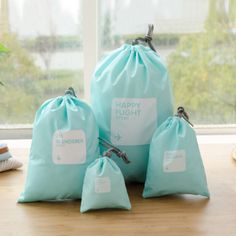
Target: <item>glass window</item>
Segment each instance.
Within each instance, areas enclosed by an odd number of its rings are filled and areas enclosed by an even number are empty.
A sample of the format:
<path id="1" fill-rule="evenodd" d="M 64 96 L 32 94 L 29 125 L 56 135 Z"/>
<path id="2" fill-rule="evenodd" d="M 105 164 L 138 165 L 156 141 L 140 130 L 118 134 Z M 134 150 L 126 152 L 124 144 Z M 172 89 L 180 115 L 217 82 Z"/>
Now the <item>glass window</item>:
<path id="1" fill-rule="evenodd" d="M 37 109 L 46 99 L 57 96 L 62 95 L 67 87 L 73 86 L 81 99 L 84 93 L 83 88 L 83 55 L 81 13 L 81 4 L 82 0 L 39 0 L 0 0 L 0 42 L 7 46 L 10 51 L 7 55 L 0 55 L 0 81 L 5 85 L 0 87 L 0 124 L 28 124 L 33 122 L 34 114 Z"/>
<path id="2" fill-rule="evenodd" d="M 100 44 L 101 58 L 110 53 L 110 51 L 120 46 L 126 42 L 130 43 L 133 39 L 146 33 L 148 23 L 154 23 L 155 29 L 153 42 L 158 52 L 167 64 L 172 81 L 174 93 L 175 107 L 180 105 L 184 106 L 189 113 L 192 122 L 196 124 L 236 124 L 236 0 L 152 0 L 148 1 L 142 0 L 101 0 L 100 13 L 101 17 L 100 22 Z"/>

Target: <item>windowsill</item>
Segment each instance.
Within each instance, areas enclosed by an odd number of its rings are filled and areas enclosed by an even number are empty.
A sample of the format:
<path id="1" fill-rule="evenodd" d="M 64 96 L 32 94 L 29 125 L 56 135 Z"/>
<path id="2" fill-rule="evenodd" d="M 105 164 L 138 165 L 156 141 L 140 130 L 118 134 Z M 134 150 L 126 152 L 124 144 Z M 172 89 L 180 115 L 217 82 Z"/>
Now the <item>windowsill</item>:
<path id="1" fill-rule="evenodd" d="M 31 139 L 32 137 L 32 125 L 22 125 L 18 124 L 20 125 L 0 125 L 0 140 L 13 139 Z M 236 135 L 236 124 L 228 124 L 226 125 L 195 125 L 194 128 L 198 136 L 199 135 Z"/>
<path id="2" fill-rule="evenodd" d="M 199 145 L 206 144 L 219 144 L 217 145 L 224 144 L 232 144 L 236 146 L 236 135 L 197 135 L 197 137 Z M 31 142 L 33 140 L 29 139 L 2 139 L 4 140 L 0 140 L 0 142 L 7 143 L 10 148 L 30 148 Z"/>

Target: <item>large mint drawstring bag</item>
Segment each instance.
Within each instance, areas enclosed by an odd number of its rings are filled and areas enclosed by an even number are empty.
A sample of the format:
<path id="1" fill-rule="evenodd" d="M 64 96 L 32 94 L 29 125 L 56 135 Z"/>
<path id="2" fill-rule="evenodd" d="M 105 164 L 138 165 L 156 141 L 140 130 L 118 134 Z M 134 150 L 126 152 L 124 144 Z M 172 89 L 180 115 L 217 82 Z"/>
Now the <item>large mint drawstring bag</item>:
<path id="1" fill-rule="evenodd" d="M 185 118 L 177 116 L 169 117 L 154 133 L 150 146 L 149 160 L 148 164 L 146 180 L 143 195 L 144 198 L 157 197 L 174 194 L 194 194 L 209 197 L 209 194 L 205 172 L 200 153 L 195 132 Z"/>
<path id="2" fill-rule="evenodd" d="M 99 127 L 99 136 L 105 139 L 126 152 L 131 162 L 130 165 L 125 165 L 120 159 L 112 158 L 121 169 L 127 181 L 145 182 L 150 140 L 157 127 L 168 117 L 172 114 L 172 93 L 167 69 L 159 55 L 150 46 L 151 36 L 142 40 L 147 40 L 149 46 L 145 46 L 137 43 L 142 39 L 137 39 L 134 45 L 126 44 L 113 52 L 104 59 L 97 67 L 94 73 L 91 88 L 92 107 L 94 111 Z"/>
<path id="3" fill-rule="evenodd" d="M 120 169 L 114 161 L 111 158 L 110 160 L 112 149 L 110 149 L 100 158 L 96 160 L 91 164 L 87 168 L 84 180 L 82 195 L 81 206 L 80 210 L 82 213 L 90 210 L 118 208 L 123 209 L 130 210 L 131 206 L 128 194 L 126 188 L 124 178 Z"/>
<path id="4" fill-rule="evenodd" d="M 28 170 L 24 191 L 19 197 L 18 202 L 29 202 L 51 200 L 56 200 L 77 199 L 81 198 L 83 180 L 87 166 L 99 157 L 98 136 L 98 128 L 96 124 L 94 114 L 89 106 L 74 96 L 72 89 L 69 89 L 65 96 L 61 96 L 47 101 L 37 111 L 33 127 L 33 133 Z"/>

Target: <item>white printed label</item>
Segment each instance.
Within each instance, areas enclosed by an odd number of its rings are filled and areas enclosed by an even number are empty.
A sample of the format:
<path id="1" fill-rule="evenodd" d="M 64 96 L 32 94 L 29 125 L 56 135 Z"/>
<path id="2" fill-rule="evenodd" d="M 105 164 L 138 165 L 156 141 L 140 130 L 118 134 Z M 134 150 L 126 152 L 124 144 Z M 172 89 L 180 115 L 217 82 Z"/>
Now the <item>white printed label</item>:
<path id="1" fill-rule="evenodd" d="M 97 177 L 95 180 L 95 192 L 98 193 L 107 193 L 111 191 L 111 186 L 110 179 L 107 177 Z"/>
<path id="2" fill-rule="evenodd" d="M 149 144 L 154 131 L 155 131 L 157 124 L 157 103 L 156 98 L 147 98 L 143 99 L 133 98 L 115 98 L 112 100 L 111 121 L 111 142 L 115 145 L 140 145 Z"/>
<path id="3" fill-rule="evenodd" d="M 167 151 L 164 153 L 163 170 L 165 172 L 184 172 L 186 169 L 186 154 L 184 150 L 177 150 L 175 151 Z"/>
<path id="4" fill-rule="evenodd" d="M 85 134 L 83 130 L 77 130 L 65 131 L 59 130 L 54 133 L 53 140 L 53 145 L 52 158 L 54 163 L 57 164 L 81 164 L 85 162 L 86 160 L 86 141 Z"/>

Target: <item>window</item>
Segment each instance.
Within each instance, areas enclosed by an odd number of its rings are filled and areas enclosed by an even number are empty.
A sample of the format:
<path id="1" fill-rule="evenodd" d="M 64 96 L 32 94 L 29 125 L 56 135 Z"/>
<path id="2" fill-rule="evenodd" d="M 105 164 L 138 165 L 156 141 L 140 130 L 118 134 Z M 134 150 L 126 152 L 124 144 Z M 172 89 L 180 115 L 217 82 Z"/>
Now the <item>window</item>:
<path id="1" fill-rule="evenodd" d="M 9 47 L 10 51 L 9 55 L 0 57 L 0 81 L 4 82 L 4 87 L 0 86 L 0 124 L 31 124 L 36 110 L 42 102 L 49 98 L 62 95 L 67 87 L 72 85 L 76 90 L 80 98 L 88 98 L 91 74 L 94 69 L 96 62 L 124 43 L 130 43 L 134 38 L 145 35 L 148 23 L 153 23 L 155 27 L 153 42 L 158 52 L 168 66 L 174 90 L 175 107 L 182 104 L 190 114 L 192 122 L 196 124 L 236 124 L 236 5 L 235 0 L 114 0 L 20 0 L 1 0 L 0 21 L 0 41 Z"/>
<path id="2" fill-rule="evenodd" d="M 0 57 L 0 80 L 6 86 L 0 86 L 0 124 L 30 124 L 33 122 L 35 111 L 46 99 L 57 96 L 62 95 L 68 86 L 73 86 L 76 90 L 79 96 L 83 99 L 83 54 L 82 25 L 81 0 L 69 0 L 65 1 L 61 0 L 1 0 L 0 21 L 0 42 L 4 43 L 10 50 L 9 54 Z"/>
<path id="3" fill-rule="evenodd" d="M 192 122 L 196 124 L 236 124 L 236 2 L 232 0 L 154 0 L 147 1 L 141 0 L 130 0 L 126 1 L 120 0 L 103 0 L 101 3 L 101 51 L 100 58 L 106 55 L 112 50 L 118 47 L 125 42 L 129 43 L 138 36 L 144 35 L 147 28 L 147 23 L 153 23 L 155 27 L 153 42 L 159 54 L 165 60 L 169 70 L 174 90 L 175 107 L 183 105 L 190 114 Z"/>

